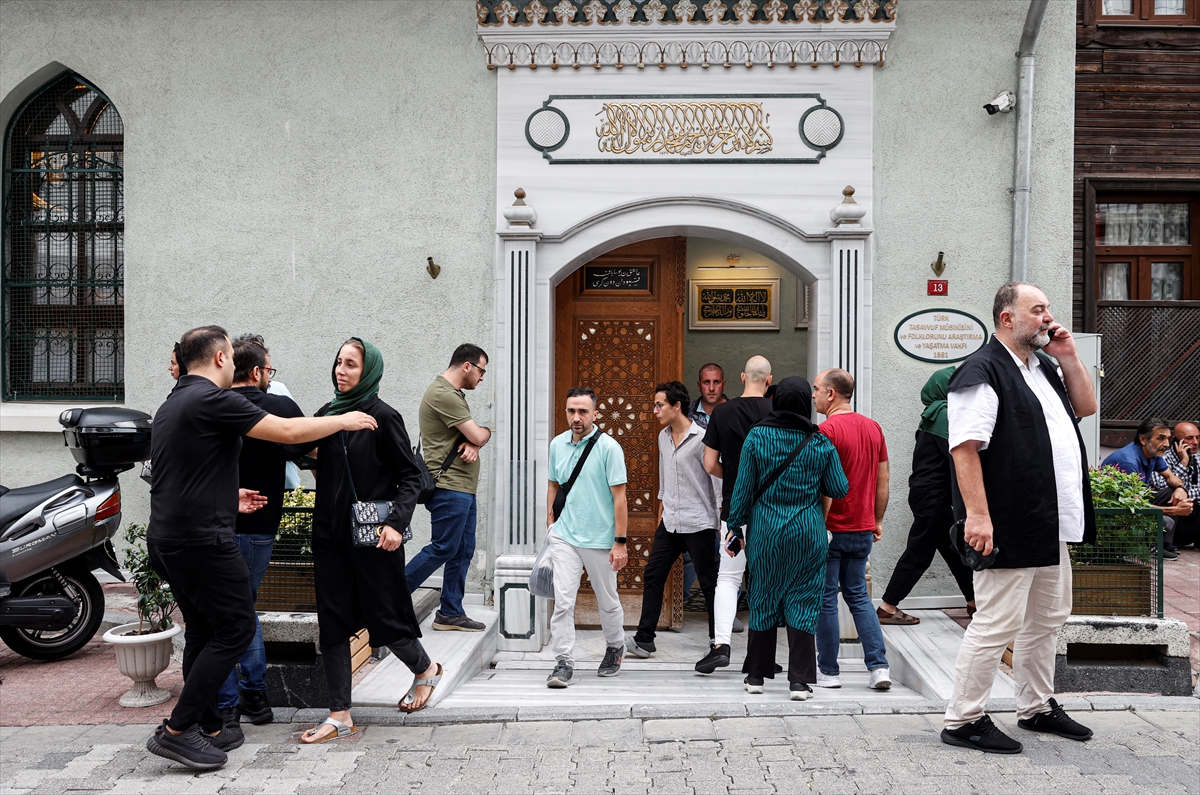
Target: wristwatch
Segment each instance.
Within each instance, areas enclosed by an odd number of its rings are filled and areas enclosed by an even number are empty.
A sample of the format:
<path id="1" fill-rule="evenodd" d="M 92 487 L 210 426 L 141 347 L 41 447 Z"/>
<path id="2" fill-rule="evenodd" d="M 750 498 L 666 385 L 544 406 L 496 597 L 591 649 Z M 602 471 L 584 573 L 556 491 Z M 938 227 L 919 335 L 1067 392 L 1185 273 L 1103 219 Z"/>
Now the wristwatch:
<path id="1" fill-rule="evenodd" d="M 627 544 L 627 536 L 616 536 L 614 540 L 617 543 L 622 545 Z"/>

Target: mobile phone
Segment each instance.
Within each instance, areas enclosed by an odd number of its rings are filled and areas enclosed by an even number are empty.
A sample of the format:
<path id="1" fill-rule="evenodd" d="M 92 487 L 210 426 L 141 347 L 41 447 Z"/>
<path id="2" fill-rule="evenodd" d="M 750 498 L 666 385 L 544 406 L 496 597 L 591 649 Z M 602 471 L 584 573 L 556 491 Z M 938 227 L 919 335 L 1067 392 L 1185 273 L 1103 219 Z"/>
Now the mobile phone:
<path id="1" fill-rule="evenodd" d="M 735 556 L 741 551 L 743 545 L 742 543 L 742 539 L 735 535 L 731 535 L 730 539 L 726 542 L 725 547 L 729 551 Z"/>
<path id="2" fill-rule="evenodd" d="M 1057 328 L 1050 328 L 1048 332 L 1049 341 L 1053 341 L 1055 337 L 1058 330 Z"/>

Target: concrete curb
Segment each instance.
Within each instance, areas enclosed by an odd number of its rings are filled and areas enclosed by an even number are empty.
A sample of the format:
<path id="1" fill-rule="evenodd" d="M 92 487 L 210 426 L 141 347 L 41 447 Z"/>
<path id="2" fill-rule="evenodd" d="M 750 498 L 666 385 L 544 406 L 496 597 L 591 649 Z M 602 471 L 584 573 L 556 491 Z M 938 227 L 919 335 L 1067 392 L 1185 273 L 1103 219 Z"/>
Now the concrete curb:
<path id="1" fill-rule="evenodd" d="M 848 715 L 939 715 L 945 712 L 946 702 L 926 700 L 900 705 L 852 701 L 810 701 L 803 702 L 776 702 L 756 704 L 661 704 L 621 706 L 494 708 L 485 710 L 455 708 L 435 709 L 407 714 L 388 708 L 354 708 L 355 721 L 366 725 L 399 726 L 421 726 L 483 723 L 608 720 L 718 719 L 766 717 Z M 1070 712 L 1150 711 L 1200 712 L 1200 699 L 1192 697 L 1130 696 L 1067 696 L 1060 702 Z M 276 723 L 318 723 L 327 716 L 326 710 L 314 709 L 275 708 Z M 1015 705 L 1004 699 L 1004 703 L 992 703 L 990 712 L 1006 714 L 1015 711 Z"/>

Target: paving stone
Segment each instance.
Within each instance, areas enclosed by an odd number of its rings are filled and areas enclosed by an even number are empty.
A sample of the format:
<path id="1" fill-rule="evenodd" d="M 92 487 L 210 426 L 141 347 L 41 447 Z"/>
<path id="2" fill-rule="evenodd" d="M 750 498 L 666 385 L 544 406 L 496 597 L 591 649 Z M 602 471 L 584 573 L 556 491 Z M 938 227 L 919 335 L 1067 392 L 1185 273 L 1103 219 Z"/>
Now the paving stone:
<path id="1" fill-rule="evenodd" d="M 925 715 L 919 714 L 870 715 L 864 714 L 853 718 L 862 727 L 864 735 L 918 734 L 924 732 L 940 732 L 941 728 L 940 721 L 936 724 Z"/>
<path id="2" fill-rule="evenodd" d="M 1153 725 L 1163 730 L 1175 732 L 1180 732 L 1193 737 L 1200 735 L 1200 711 L 1177 711 L 1173 712 L 1139 712 L 1139 716 Z"/>
<path id="3" fill-rule="evenodd" d="M 722 739 L 737 737 L 764 738 L 769 737 L 787 737 L 788 733 L 787 725 L 782 718 L 775 717 L 758 717 L 754 718 L 736 718 L 718 719 L 713 721 L 716 737 Z"/>
<path id="4" fill-rule="evenodd" d="M 570 738 L 572 744 L 581 746 L 630 745 L 642 745 L 642 720 L 624 719 L 622 720 L 583 720 L 572 723 Z"/>
<path id="5" fill-rule="evenodd" d="M 561 743 L 564 739 L 569 738 L 572 730 L 572 723 L 568 721 L 523 722 L 518 721 L 505 724 L 500 736 L 500 742 L 505 745 L 536 745 L 541 744 L 552 745 Z"/>
<path id="6" fill-rule="evenodd" d="M 660 705 L 634 705 L 632 709 L 633 718 L 654 719 L 676 719 L 730 717 L 744 717 L 747 713 L 745 705 L 738 703 L 700 703 L 690 704 Z"/>
<path id="7" fill-rule="evenodd" d="M 500 736 L 502 724 L 498 723 L 477 723 L 473 724 L 441 725 L 434 730 L 433 739 L 434 745 L 453 744 L 476 745 L 488 745 L 496 743 Z"/>
<path id="8" fill-rule="evenodd" d="M 696 718 L 694 719 L 659 720 L 646 720 L 643 724 L 643 736 L 646 742 L 655 743 L 674 741 L 684 741 L 692 739 L 707 740 L 715 739 L 715 732 L 712 721 L 708 719 Z"/>
<path id="9" fill-rule="evenodd" d="M 854 736 L 863 734 L 863 729 L 855 720 L 853 716 L 847 715 L 829 715 L 825 716 L 787 716 L 783 718 L 790 734 L 794 737 L 843 736 Z"/>
<path id="10" fill-rule="evenodd" d="M 803 702 L 769 702 L 751 703 L 746 705 L 747 715 L 751 717 L 768 716 L 811 715 L 853 715 L 862 714 L 863 708 L 858 702 L 848 701 L 824 701 L 811 700 Z"/>
<path id="11" fill-rule="evenodd" d="M 518 712 L 518 720 L 525 721 L 556 720 L 612 720 L 630 718 L 632 708 L 629 706 L 609 705 L 581 705 L 581 706 L 551 707 L 542 706 L 532 707 L 519 707 Z"/>

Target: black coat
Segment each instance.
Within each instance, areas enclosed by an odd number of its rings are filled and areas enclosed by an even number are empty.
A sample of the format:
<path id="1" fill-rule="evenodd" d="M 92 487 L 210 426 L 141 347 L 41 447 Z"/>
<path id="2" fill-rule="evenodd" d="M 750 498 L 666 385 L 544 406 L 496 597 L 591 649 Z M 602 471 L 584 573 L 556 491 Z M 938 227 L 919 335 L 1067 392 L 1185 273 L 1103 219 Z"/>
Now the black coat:
<path id="1" fill-rule="evenodd" d="M 344 642 L 365 626 L 373 646 L 385 646 L 403 638 L 414 639 L 421 636 L 405 574 L 405 555 L 403 546 L 392 552 L 352 546 L 350 524 L 352 493 L 346 474 L 346 458 L 343 452 L 343 437 L 359 501 L 390 500 L 395 502 L 386 524 L 401 532 L 410 524 L 420 487 L 419 469 L 401 414 L 375 396 L 357 407 L 377 420 L 379 428 L 334 435 L 318 441 L 317 489 L 313 525 L 313 548 L 320 641 L 324 647 Z M 328 403 L 316 413 L 320 417 L 328 411 Z"/>
<path id="2" fill-rule="evenodd" d="M 994 532 L 994 545 L 999 548 L 994 568 L 1021 568 L 1059 565 L 1059 527 L 1057 486 L 1052 467 L 1053 451 L 1043 408 L 1003 343 L 994 335 L 989 343 L 962 362 L 949 381 L 950 393 L 985 383 L 991 386 L 999 398 L 998 414 L 989 446 L 979 454 L 986 496 Z M 1094 543 L 1096 535 L 1086 451 L 1068 394 L 1052 359 L 1040 351 L 1036 353 L 1045 375 L 1073 421 L 1081 458 L 1085 543 Z M 966 513 L 955 479 L 953 491 L 956 518 L 965 518 Z"/>

